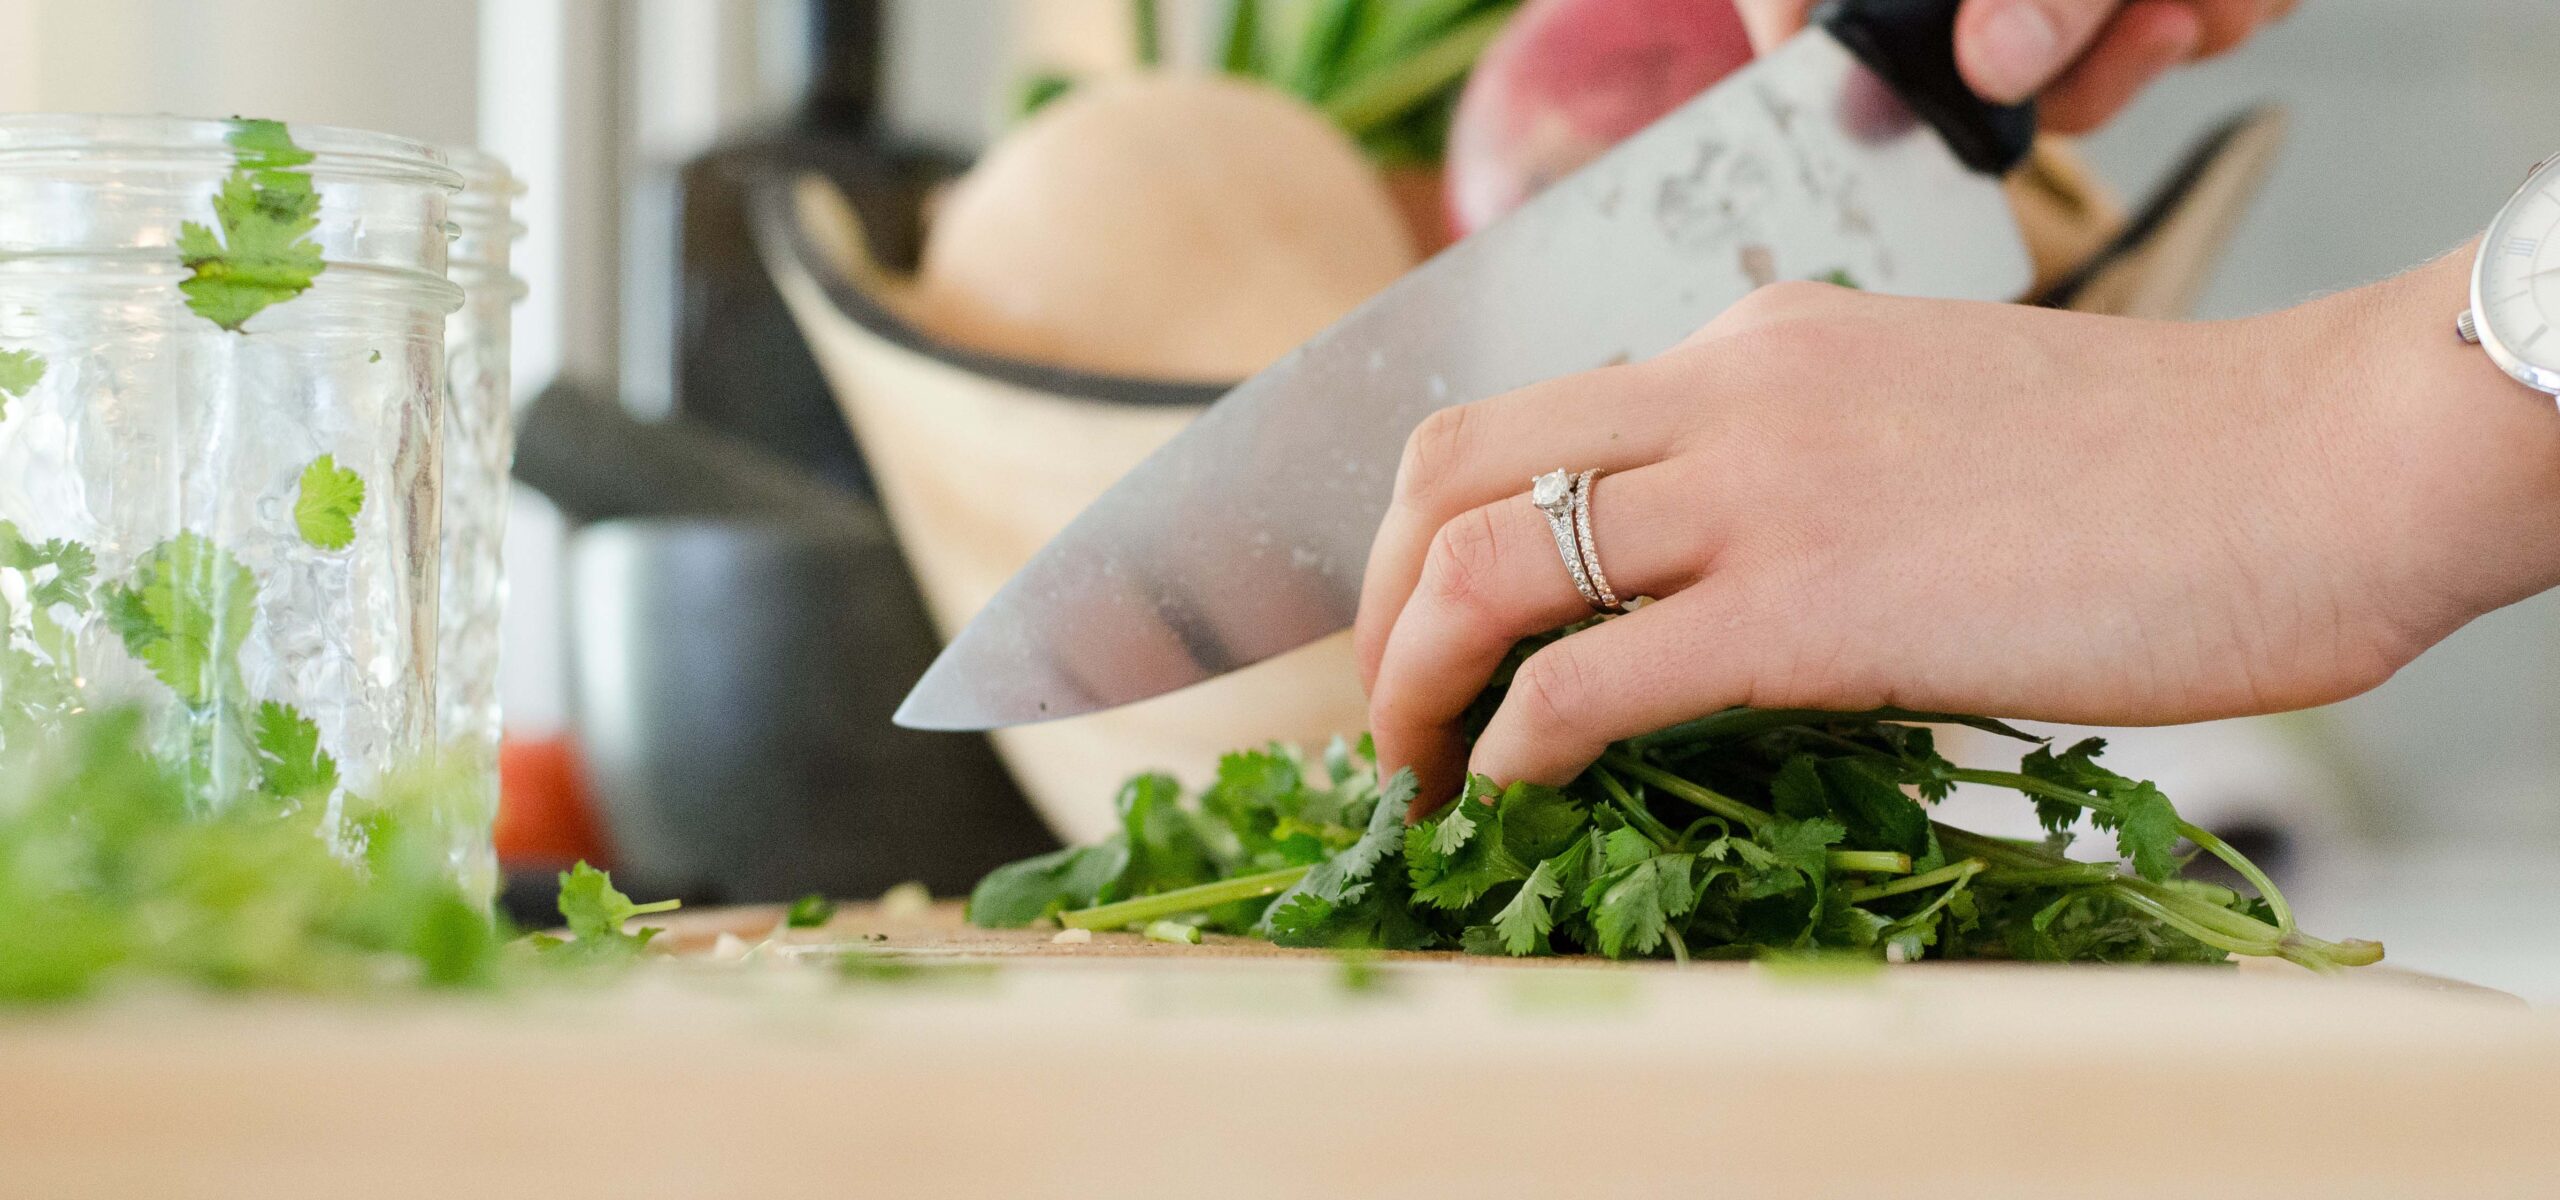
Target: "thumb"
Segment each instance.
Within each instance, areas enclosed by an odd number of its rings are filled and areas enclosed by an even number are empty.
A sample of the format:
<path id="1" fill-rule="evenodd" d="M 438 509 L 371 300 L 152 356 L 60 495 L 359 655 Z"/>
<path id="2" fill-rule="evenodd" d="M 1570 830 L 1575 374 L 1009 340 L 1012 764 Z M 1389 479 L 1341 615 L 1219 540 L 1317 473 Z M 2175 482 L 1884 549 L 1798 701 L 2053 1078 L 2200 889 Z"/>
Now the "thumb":
<path id="1" fill-rule="evenodd" d="M 1803 28 L 1815 0 L 1733 0 L 1733 6 L 1748 34 L 1755 54 L 1764 54 Z"/>
<path id="2" fill-rule="evenodd" d="M 2004 104 L 2023 102 L 2057 77 L 2081 55 L 2120 5 L 2117 0 L 1967 0 L 1957 20 L 1956 58 L 1967 83 L 1986 100 Z"/>

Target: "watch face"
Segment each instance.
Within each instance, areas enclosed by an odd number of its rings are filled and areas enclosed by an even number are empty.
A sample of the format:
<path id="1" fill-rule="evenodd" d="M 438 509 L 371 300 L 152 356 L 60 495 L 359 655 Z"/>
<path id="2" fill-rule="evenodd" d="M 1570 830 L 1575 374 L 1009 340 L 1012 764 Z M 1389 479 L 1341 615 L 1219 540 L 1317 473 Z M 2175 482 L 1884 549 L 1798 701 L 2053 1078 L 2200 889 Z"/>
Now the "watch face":
<path id="1" fill-rule="evenodd" d="M 2484 346 L 2509 373 L 2547 391 L 2560 391 L 2560 159 L 2541 167 L 2495 221 L 2483 241 L 2473 287 L 2474 317 Z"/>

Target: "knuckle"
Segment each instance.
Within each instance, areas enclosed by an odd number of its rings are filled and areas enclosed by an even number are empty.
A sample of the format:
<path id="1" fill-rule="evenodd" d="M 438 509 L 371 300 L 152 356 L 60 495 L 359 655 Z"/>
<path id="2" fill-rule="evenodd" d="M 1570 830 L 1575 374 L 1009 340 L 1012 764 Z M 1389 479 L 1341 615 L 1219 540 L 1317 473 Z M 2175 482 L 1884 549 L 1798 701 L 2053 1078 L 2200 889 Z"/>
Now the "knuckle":
<path id="1" fill-rule="evenodd" d="M 1518 719 L 1536 738 L 1551 739 L 1559 744 L 1580 745 L 1580 734 L 1590 723 L 1590 705 L 1599 699 L 1587 666 L 1561 642 L 1531 656 L 1518 668 L 1505 701 L 1507 706 L 1516 706 Z"/>
<path id="2" fill-rule="evenodd" d="M 1501 535 L 1489 510 L 1480 507 L 1460 514 L 1437 532 L 1427 554 L 1425 576 L 1432 601 L 1462 613 L 1477 613 L 1486 610 L 1499 573 L 1502 554 Z"/>
<path id="3" fill-rule="evenodd" d="M 1707 326 L 1709 330 L 1731 332 L 1749 329 L 1822 311 L 1848 293 L 1846 289 L 1827 283 L 1791 280 L 1770 283 L 1750 291 Z"/>
<path id="4" fill-rule="evenodd" d="M 1395 495 L 1398 502 L 1412 508 L 1425 508 L 1445 487 L 1467 455 L 1473 421 L 1471 406 L 1463 405 L 1436 410 L 1424 419 L 1407 439 L 1398 469 Z"/>

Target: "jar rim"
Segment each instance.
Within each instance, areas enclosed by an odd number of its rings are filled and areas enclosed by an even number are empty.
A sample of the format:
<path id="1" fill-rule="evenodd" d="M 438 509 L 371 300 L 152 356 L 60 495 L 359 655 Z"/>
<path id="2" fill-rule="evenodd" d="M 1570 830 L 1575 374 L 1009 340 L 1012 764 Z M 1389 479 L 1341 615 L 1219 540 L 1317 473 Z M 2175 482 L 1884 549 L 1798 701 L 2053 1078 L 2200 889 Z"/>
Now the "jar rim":
<path id="1" fill-rule="evenodd" d="M 202 159 L 211 167 L 236 163 L 240 151 L 228 140 L 243 118 L 217 119 L 163 115 L 84 113 L 0 114 L 0 173 L 20 162 L 52 162 L 65 153 L 109 162 L 121 157 L 156 164 Z M 418 139 L 315 123 L 279 122 L 286 125 L 295 144 L 315 156 L 307 169 L 317 177 L 367 177 L 410 182 L 458 193 L 466 181 L 442 149 Z"/>
<path id="2" fill-rule="evenodd" d="M 509 246 L 528 232 L 526 225 L 515 217 L 515 202 L 529 190 L 502 158 L 474 147 L 448 146 L 440 148 L 463 179 L 462 191 L 449 202 L 448 211 L 460 240 L 454 248 L 457 254 L 477 242 L 481 252 L 456 258 L 454 263 L 475 262 L 494 268 L 504 266 Z"/>
<path id="3" fill-rule="evenodd" d="M 514 176 L 508 162 L 495 154 L 470 146 L 437 146 L 447 164 L 461 176 L 466 193 L 492 197 L 501 197 L 510 202 L 527 191 L 524 181 Z"/>

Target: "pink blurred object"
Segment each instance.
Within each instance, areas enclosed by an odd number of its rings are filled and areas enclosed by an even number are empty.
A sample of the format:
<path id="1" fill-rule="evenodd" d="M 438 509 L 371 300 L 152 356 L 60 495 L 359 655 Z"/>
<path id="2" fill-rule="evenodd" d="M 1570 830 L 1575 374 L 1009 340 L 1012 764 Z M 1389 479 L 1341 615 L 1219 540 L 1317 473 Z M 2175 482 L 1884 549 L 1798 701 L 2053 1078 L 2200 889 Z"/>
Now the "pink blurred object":
<path id="1" fill-rule="evenodd" d="M 1479 61 L 1459 102 L 1448 143 L 1446 195 L 1451 223 L 1460 236 L 1484 226 L 1752 60 L 1748 34 L 1731 0 L 1530 0 Z"/>

